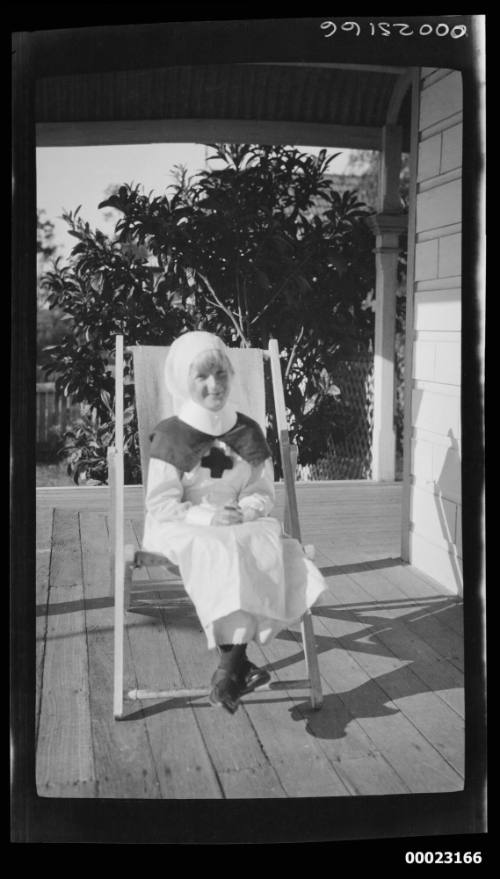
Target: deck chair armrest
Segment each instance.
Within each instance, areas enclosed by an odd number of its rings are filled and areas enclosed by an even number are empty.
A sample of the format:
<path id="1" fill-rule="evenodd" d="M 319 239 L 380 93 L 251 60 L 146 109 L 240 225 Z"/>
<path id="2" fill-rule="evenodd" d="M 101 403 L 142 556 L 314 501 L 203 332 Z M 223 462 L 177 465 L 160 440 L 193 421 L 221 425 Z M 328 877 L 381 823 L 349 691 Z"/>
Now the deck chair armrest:
<path id="1" fill-rule="evenodd" d="M 143 550 L 135 551 L 134 558 L 134 567 L 152 566 L 159 566 L 166 567 L 171 574 L 180 575 L 180 569 L 172 561 L 165 556 L 161 554 Z"/>
<path id="2" fill-rule="evenodd" d="M 134 562 L 135 566 L 162 565 L 170 564 L 169 560 L 162 554 L 152 552 L 143 550 L 137 550 L 134 555 Z"/>

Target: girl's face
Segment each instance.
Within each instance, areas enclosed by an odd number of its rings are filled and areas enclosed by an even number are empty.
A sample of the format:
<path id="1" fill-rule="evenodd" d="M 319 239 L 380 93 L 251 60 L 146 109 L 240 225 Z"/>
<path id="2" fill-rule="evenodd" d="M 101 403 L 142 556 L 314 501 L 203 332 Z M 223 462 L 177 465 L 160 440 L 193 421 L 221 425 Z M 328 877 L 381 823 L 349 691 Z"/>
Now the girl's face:
<path id="1" fill-rule="evenodd" d="M 210 411 L 215 412 L 223 408 L 229 396 L 231 379 L 231 375 L 228 367 L 222 363 L 207 365 L 203 363 L 203 355 L 199 356 L 191 366 L 188 384 L 190 396 L 197 404 Z"/>

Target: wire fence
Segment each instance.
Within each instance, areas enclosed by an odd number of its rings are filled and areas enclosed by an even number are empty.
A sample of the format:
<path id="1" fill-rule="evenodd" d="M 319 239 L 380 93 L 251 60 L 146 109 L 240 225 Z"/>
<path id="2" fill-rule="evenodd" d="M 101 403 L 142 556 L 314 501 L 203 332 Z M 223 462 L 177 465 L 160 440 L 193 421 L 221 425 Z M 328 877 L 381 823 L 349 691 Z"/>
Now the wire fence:
<path id="1" fill-rule="evenodd" d="M 327 454 L 313 465 L 298 466 L 298 476 L 300 480 L 319 480 L 366 479 L 371 478 L 372 458 L 371 452 L 373 427 L 373 357 L 353 359 L 341 361 L 337 366 L 333 378 L 340 391 L 339 400 L 339 416 L 340 424 L 329 441 Z"/>

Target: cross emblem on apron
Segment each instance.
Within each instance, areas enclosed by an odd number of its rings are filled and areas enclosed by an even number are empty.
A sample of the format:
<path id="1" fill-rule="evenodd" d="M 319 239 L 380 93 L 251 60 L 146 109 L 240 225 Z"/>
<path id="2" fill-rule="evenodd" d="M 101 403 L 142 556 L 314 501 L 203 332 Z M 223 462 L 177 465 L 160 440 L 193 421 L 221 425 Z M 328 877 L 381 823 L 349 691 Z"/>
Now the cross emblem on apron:
<path id="1" fill-rule="evenodd" d="M 233 460 L 228 456 L 218 447 L 212 446 L 209 455 L 201 458 L 201 466 L 210 469 L 210 476 L 213 478 L 221 478 L 225 470 L 229 470 L 233 468 Z"/>

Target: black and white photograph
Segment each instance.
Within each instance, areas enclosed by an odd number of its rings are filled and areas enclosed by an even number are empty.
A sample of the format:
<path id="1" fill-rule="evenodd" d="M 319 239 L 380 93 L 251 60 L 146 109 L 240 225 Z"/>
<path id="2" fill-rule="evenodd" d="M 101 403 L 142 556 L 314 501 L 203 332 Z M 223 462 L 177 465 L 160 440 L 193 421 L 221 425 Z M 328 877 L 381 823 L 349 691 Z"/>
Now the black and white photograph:
<path id="1" fill-rule="evenodd" d="M 384 841 L 398 846 L 394 864 L 485 864 L 487 828 L 484 414 L 485 280 L 485 15 L 280 17 L 180 16 L 156 20 L 98 15 L 73 23 L 51 17 L 12 28 L 12 165 L 13 171 L 11 417 L 11 841 L 16 843 L 229 844 L 338 843 L 367 854 Z"/>

